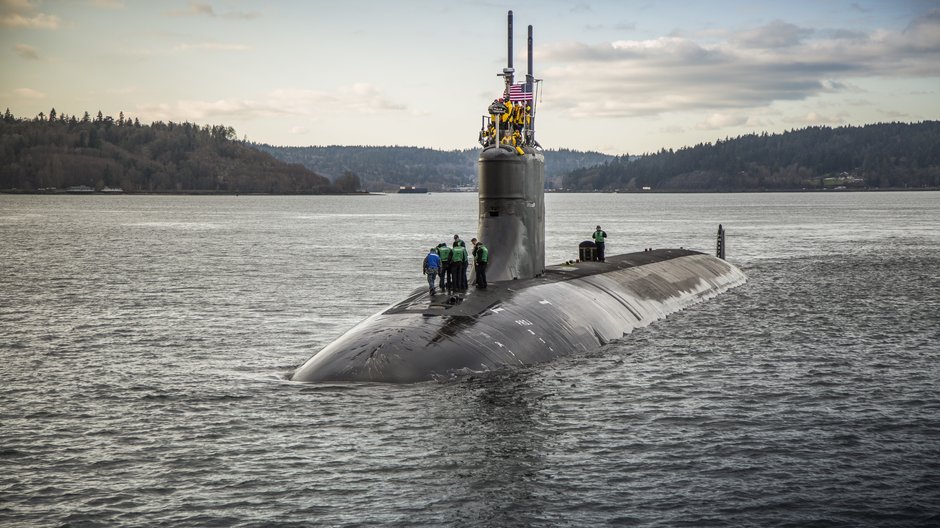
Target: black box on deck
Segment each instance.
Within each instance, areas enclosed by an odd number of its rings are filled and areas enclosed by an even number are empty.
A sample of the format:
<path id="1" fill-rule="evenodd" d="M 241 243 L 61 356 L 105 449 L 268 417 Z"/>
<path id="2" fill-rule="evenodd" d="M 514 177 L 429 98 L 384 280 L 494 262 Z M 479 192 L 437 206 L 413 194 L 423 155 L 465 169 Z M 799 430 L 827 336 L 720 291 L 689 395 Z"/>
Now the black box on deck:
<path id="1" fill-rule="evenodd" d="M 597 261 L 597 251 L 596 244 L 592 241 L 584 241 L 579 244 L 579 260 L 583 262 L 584 261 Z"/>

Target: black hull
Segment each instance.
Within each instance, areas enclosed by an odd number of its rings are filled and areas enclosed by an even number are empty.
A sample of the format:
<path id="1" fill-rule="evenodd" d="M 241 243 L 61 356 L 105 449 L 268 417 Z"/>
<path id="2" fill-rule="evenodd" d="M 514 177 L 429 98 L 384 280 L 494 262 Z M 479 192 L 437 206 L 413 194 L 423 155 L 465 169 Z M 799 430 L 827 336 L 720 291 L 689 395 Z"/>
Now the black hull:
<path id="1" fill-rule="evenodd" d="M 420 289 L 399 303 L 363 321 L 311 358 L 292 375 L 294 381 L 321 382 L 353 381 L 407 383 L 446 378 L 459 374 L 543 363 L 562 356 L 594 350 L 656 320 L 745 282 L 745 275 L 733 265 L 709 255 L 686 250 L 657 250 L 610 257 L 606 263 L 589 262 L 547 268 L 541 277 L 522 280 L 492 282 L 487 290 L 472 290 L 459 298 L 459 304 L 448 304 L 449 295 L 429 296 L 426 289 Z"/>

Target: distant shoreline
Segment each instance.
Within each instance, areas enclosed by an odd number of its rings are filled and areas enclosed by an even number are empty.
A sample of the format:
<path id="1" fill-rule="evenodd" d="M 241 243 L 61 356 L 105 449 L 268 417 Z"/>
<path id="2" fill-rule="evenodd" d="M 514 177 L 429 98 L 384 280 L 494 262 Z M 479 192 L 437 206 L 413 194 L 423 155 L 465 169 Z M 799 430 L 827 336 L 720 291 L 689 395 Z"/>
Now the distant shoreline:
<path id="1" fill-rule="evenodd" d="M 78 192 L 62 190 L 44 191 L 5 189 L 0 190 L 0 194 L 7 195 L 87 196 L 131 195 L 136 196 L 325 196 L 378 196 L 396 194 L 413 195 L 417 193 L 398 193 L 394 191 L 356 192 L 354 193 L 271 193 L 191 190 L 193 191 L 141 191 L 137 192 L 95 191 L 84 191 Z M 757 193 L 843 193 L 940 191 L 938 187 L 926 187 L 924 188 L 878 188 L 812 189 L 706 190 L 655 190 L 633 191 L 602 191 L 546 190 L 546 194 L 677 194 L 734 194 Z M 434 191 L 426 194 L 472 194 L 466 192 L 452 191 Z"/>

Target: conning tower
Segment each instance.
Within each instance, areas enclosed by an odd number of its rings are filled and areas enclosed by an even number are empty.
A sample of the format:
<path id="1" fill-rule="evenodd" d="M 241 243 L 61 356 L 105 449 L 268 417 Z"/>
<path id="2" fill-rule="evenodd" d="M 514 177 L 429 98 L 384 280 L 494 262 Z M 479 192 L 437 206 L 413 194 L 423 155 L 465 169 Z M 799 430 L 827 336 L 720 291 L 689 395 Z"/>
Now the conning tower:
<path id="1" fill-rule="evenodd" d="M 545 267 L 544 155 L 535 138 L 536 93 L 539 82 L 533 75 L 533 52 L 532 25 L 528 26 L 528 68 L 525 83 L 514 84 L 513 53 L 513 24 L 512 11 L 508 12 L 508 66 L 498 75 L 504 79 L 504 93 L 490 104 L 488 116 L 484 116 L 480 139 L 483 148 L 478 159 L 479 213 L 478 233 L 490 252 L 488 276 L 491 281 L 534 278 L 541 275 Z"/>

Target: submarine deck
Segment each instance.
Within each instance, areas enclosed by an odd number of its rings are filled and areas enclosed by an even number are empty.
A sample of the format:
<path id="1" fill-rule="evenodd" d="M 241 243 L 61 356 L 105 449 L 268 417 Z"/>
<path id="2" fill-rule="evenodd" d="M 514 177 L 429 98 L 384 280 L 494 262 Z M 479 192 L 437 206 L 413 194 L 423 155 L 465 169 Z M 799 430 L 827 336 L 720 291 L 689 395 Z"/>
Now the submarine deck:
<path id="1" fill-rule="evenodd" d="M 542 276 L 533 278 L 490 282 L 486 289 L 479 289 L 472 287 L 466 291 L 452 294 L 441 293 L 431 296 L 426 288 L 421 288 L 402 301 L 388 308 L 384 313 L 391 314 L 420 313 L 427 317 L 441 316 L 468 317 L 476 316 L 503 301 L 514 292 L 538 285 L 573 280 L 613 271 L 638 267 L 653 263 L 662 262 L 685 256 L 703 254 L 697 251 L 682 249 L 656 249 L 652 250 L 606 257 L 606 262 L 581 261 L 548 266 Z M 650 292 L 651 296 L 655 297 L 657 292 Z"/>

